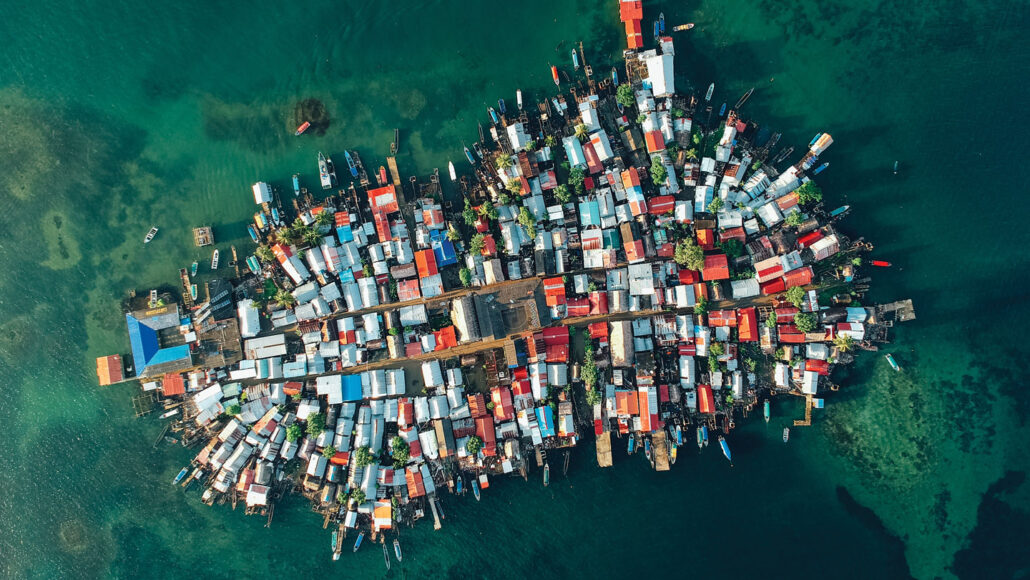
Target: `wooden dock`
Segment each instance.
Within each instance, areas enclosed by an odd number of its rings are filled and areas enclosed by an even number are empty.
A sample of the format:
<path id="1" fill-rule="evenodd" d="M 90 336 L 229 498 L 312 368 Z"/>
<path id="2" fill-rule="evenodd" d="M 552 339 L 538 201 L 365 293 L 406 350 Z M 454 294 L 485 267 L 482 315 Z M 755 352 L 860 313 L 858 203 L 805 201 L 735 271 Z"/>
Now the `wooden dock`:
<path id="1" fill-rule="evenodd" d="M 400 175 L 396 160 L 396 157 L 392 156 L 387 157 L 387 162 L 390 173 L 392 180 L 393 185 L 397 187 L 401 187 L 401 182 Z"/>
<path id="2" fill-rule="evenodd" d="M 611 440 L 611 431 L 606 431 L 596 438 L 596 453 L 599 467 L 610 467 L 614 464 L 612 463 Z"/>
<path id="3" fill-rule="evenodd" d="M 202 247 L 210 245 L 214 243 L 213 231 L 210 226 L 203 226 L 199 227 L 193 228 L 193 234 L 195 245 L 198 247 Z"/>
<path id="4" fill-rule="evenodd" d="M 807 394 L 805 397 L 805 408 L 804 419 L 794 420 L 793 425 L 796 426 L 811 426 L 811 413 L 813 405 L 813 395 Z"/>
<path id="5" fill-rule="evenodd" d="M 666 431 L 661 430 L 652 435 L 653 455 L 656 472 L 669 471 L 670 467 L 669 460 L 669 452 Z"/>

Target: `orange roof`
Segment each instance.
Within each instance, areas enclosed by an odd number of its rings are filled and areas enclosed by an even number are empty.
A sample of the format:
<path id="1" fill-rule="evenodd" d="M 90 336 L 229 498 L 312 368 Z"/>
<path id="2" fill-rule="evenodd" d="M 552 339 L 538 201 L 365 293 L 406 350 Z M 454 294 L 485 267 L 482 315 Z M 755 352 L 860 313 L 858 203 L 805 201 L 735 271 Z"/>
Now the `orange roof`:
<path id="1" fill-rule="evenodd" d="M 711 386 L 707 385 L 699 385 L 697 390 L 698 410 L 701 413 L 715 413 L 713 392 Z"/>
<path id="2" fill-rule="evenodd" d="M 739 310 L 738 323 L 738 340 L 741 342 L 754 342 L 759 340 L 756 311 L 754 307 Z"/>
<path id="3" fill-rule="evenodd" d="M 430 249 L 415 251 L 415 260 L 420 279 L 421 278 L 425 278 L 437 274 L 438 270 L 435 255 L 435 253 Z"/>
<path id="4" fill-rule="evenodd" d="M 634 166 L 622 172 L 621 176 L 624 187 L 640 186 L 640 181 L 639 174 Z"/>
<path id="5" fill-rule="evenodd" d="M 162 388 L 164 396 L 168 396 L 181 395 L 185 393 L 185 384 L 182 375 L 175 373 L 165 374 L 162 380 Z"/>
<path id="6" fill-rule="evenodd" d="M 433 333 L 437 343 L 435 350 L 441 350 L 453 347 L 457 345 L 457 342 L 455 326 L 451 325 Z"/>
<path id="7" fill-rule="evenodd" d="M 376 521 L 376 525 L 381 529 L 387 529 L 392 527 L 392 506 L 390 500 L 381 500 L 376 502 L 374 509 L 374 517 Z"/>
<path id="8" fill-rule="evenodd" d="M 467 396 L 471 416 L 476 417 L 487 415 L 487 410 L 485 404 L 485 399 L 482 393 L 475 393 L 477 394 Z"/>
<path id="9" fill-rule="evenodd" d="M 104 357 L 100 357 L 96 359 L 97 367 L 97 374 L 100 386 L 104 386 L 119 382 L 124 379 L 120 355 L 111 355 Z"/>
<path id="10" fill-rule="evenodd" d="M 641 20 L 643 16 L 642 0 L 624 0 L 619 3 L 620 16 L 620 20 L 624 22 L 632 20 Z"/>
<path id="11" fill-rule="evenodd" d="M 368 191 L 368 196 L 370 204 L 373 209 L 378 209 L 386 213 L 391 213 L 399 211 L 399 208 L 395 189 L 393 185 L 386 186 L 374 189 Z"/>
<path id="12" fill-rule="evenodd" d="M 702 249 L 707 250 L 713 249 L 715 247 L 713 230 L 709 229 L 700 229 L 696 231 L 696 237 L 699 245 Z"/>
<path id="13" fill-rule="evenodd" d="M 665 150 L 665 140 L 660 130 L 653 130 L 645 134 L 645 140 L 649 154 Z"/>

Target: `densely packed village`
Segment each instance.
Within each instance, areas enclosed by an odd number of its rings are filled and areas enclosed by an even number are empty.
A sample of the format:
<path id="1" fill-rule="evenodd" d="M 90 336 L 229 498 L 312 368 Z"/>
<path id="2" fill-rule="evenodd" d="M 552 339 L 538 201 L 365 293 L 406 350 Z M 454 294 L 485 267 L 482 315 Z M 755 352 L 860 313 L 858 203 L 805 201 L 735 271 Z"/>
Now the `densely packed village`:
<path id="1" fill-rule="evenodd" d="M 260 243 L 232 277 L 206 282 L 203 301 L 181 298 L 166 293 L 129 301 L 126 316 L 132 351 L 131 366 L 114 356 L 97 360 L 102 384 L 133 377 L 165 406 L 176 439 L 199 450 L 175 482 L 202 486 L 204 502 L 242 502 L 249 512 L 271 515 L 274 502 L 287 493 L 300 492 L 338 529 L 384 534 L 431 512 L 439 527 L 439 493 L 472 491 L 478 498 L 493 476 L 542 469 L 545 484 L 556 453 L 565 455 L 585 437 L 595 442 L 599 464 L 612 466 L 613 436 L 631 453 L 640 448 L 656 470 L 668 470 L 683 445 L 707 446 L 709 430 L 731 458 L 727 433 L 745 416 L 774 396 L 795 395 L 804 398 L 805 419 L 821 404 L 834 365 L 851 363 L 854 348 L 874 349 L 894 322 L 915 317 L 908 302 L 873 307 L 860 304 L 868 279 L 860 276 L 867 243 L 849 240 L 834 224 L 847 208 L 825 213 L 811 172 L 833 139 L 820 133 L 792 165 L 788 149 L 773 150 L 780 137 L 741 117 L 740 104 L 721 115 L 705 96 L 675 91 L 673 38 L 660 35 L 653 49 L 642 46 L 640 1 L 618 3 L 627 34 L 626 69 L 598 76 L 588 66 L 555 83 L 572 88 L 531 107 L 490 109 L 487 129 L 467 156 L 468 168 L 446 193 L 438 173 L 403 183 L 393 157 L 371 177 L 355 151 L 347 152 L 346 187 L 330 175 L 328 196 L 317 196 L 294 181 L 294 192 L 262 182 L 251 186 L 257 209 L 251 235 Z"/>

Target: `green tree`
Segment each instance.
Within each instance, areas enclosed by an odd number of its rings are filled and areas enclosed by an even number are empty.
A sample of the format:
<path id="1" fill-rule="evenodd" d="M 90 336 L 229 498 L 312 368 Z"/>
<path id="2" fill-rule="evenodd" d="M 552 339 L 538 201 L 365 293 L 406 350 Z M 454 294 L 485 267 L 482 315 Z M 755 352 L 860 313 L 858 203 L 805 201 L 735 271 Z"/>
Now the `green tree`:
<path id="1" fill-rule="evenodd" d="M 482 448 L 483 444 L 482 439 L 475 435 L 471 435 L 466 444 L 466 451 L 471 455 L 477 455 Z"/>
<path id="2" fill-rule="evenodd" d="M 496 165 L 498 169 L 507 169 L 513 166 L 513 160 L 511 155 L 504 153 L 500 153 L 496 158 Z"/>
<path id="3" fill-rule="evenodd" d="M 297 423 L 293 423 L 287 428 L 286 433 L 286 438 L 288 442 L 293 442 L 299 439 L 303 433 L 301 426 Z"/>
<path id="4" fill-rule="evenodd" d="M 285 245 L 292 245 L 298 238 L 298 233 L 292 226 L 285 225 L 276 231 L 275 236 L 278 242 Z"/>
<path id="5" fill-rule="evenodd" d="M 296 304 L 297 299 L 289 292 L 280 288 L 276 293 L 273 299 L 278 305 L 284 308 L 288 308 Z"/>
<path id="6" fill-rule="evenodd" d="M 800 308 L 805 299 L 806 293 L 803 288 L 798 285 L 787 290 L 785 294 L 785 299 L 796 307 Z"/>
<path id="7" fill-rule="evenodd" d="M 354 458 L 356 466 L 362 468 L 372 464 L 375 459 L 369 447 L 365 446 L 359 448 L 355 451 Z"/>
<path id="8" fill-rule="evenodd" d="M 632 107 L 635 103 L 635 94 L 630 84 L 621 84 L 616 91 L 616 98 L 617 102 L 625 107 Z"/>
<path id="9" fill-rule="evenodd" d="M 453 242 L 459 241 L 461 239 L 461 235 L 452 222 L 447 229 L 446 239 Z"/>
<path id="10" fill-rule="evenodd" d="M 685 151 L 685 155 L 688 160 L 697 160 L 698 157 L 696 148 L 690 148 Z"/>
<path id="11" fill-rule="evenodd" d="M 707 359 L 709 371 L 713 373 L 718 371 L 720 367 L 719 362 L 716 357 L 710 355 Z"/>
<path id="12" fill-rule="evenodd" d="M 723 208 L 723 200 L 719 197 L 714 197 L 714 199 L 708 204 L 707 209 L 709 213 L 716 213 Z"/>
<path id="13" fill-rule="evenodd" d="M 659 186 L 665 183 L 667 178 L 667 170 L 662 162 L 661 157 L 657 155 L 651 157 L 650 173 L 652 178 L 653 183 L 657 186 Z"/>
<path id="14" fill-rule="evenodd" d="M 803 205 L 806 204 L 820 202 L 823 196 L 821 188 L 812 181 L 807 181 L 795 190 L 798 196 L 799 203 Z"/>
<path id="15" fill-rule="evenodd" d="M 642 113 L 640 113 L 636 118 L 637 125 L 638 124 L 643 124 L 647 119 L 648 118 L 646 114 Z"/>
<path id="16" fill-rule="evenodd" d="M 589 132 L 589 127 L 585 124 L 580 124 L 576 125 L 574 134 L 577 139 L 582 142 L 586 140 L 588 136 Z"/>
<path id="17" fill-rule="evenodd" d="M 332 445 L 328 445 L 323 448 L 323 455 L 326 459 L 330 459 L 337 454 L 337 449 Z"/>
<path id="18" fill-rule="evenodd" d="M 355 504 L 360 506 L 365 502 L 366 498 L 365 494 L 363 490 L 359 488 L 355 488 L 350 494 L 350 498 Z"/>
<path id="19" fill-rule="evenodd" d="M 326 421 L 326 415 L 320 412 L 308 415 L 307 420 L 307 427 L 306 431 L 309 436 L 316 437 L 322 433 L 325 429 Z"/>
<path id="20" fill-rule="evenodd" d="M 745 249 L 744 244 L 737 239 L 731 238 L 719 244 L 728 257 L 732 259 L 743 255 Z"/>
<path id="21" fill-rule="evenodd" d="M 784 220 L 784 224 L 790 227 L 796 227 L 801 225 L 805 221 L 800 211 L 795 210 L 789 213 Z"/>
<path id="22" fill-rule="evenodd" d="M 364 277 L 369 277 L 373 276 L 374 271 L 371 265 L 367 263 L 363 265 L 362 272 Z"/>
<path id="23" fill-rule="evenodd" d="M 395 326 L 389 328 L 388 333 L 391 336 L 397 336 L 400 334 L 400 330 Z"/>
<path id="24" fill-rule="evenodd" d="M 834 344 L 840 352 L 846 352 L 850 351 L 854 348 L 855 342 L 853 338 L 849 335 L 838 335 L 833 341 Z"/>
<path id="25" fill-rule="evenodd" d="M 347 494 L 343 493 L 344 492 L 339 492 L 336 497 L 336 502 L 340 504 L 342 504 L 346 503 L 347 499 L 348 499 Z"/>
<path id="26" fill-rule="evenodd" d="M 269 247 L 264 245 L 259 245 L 254 254 L 263 262 L 272 262 L 275 258 L 274 252 Z"/>
<path id="27" fill-rule="evenodd" d="M 530 140 L 525 144 L 524 149 L 527 152 L 531 152 L 535 150 L 536 146 L 536 144 L 535 140 Z"/>
<path id="28" fill-rule="evenodd" d="M 522 190 L 522 184 L 520 179 L 510 179 L 506 187 L 507 191 L 512 195 L 521 196 Z M 503 204 L 508 202 L 501 201 L 502 205 Z M 502 192 L 499 196 L 502 195 L 506 195 Z"/>
<path id="29" fill-rule="evenodd" d="M 549 135 L 544 139 L 544 143 L 546 147 L 554 147 L 558 144 L 557 138 L 553 135 Z"/>
<path id="30" fill-rule="evenodd" d="M 677 242 L 674 251 L 674 262 L 691 270 L 700 271 L 704 265 L 704 256 L 703 249 L 691 238 L 683 238 Z"/>
<path id="31" fill-rule="evenodd" d="M 314 220 L 315 224 L 321 228 L 325 228 L 329 226 L 333 223 L 334 219 L 333 215 L 327 211 L 323 210 L 314 215 Z"/>
<path id="32" fill-rule="evenodd" d="M 481 254 L 485 246 L 485 237 L 482 233 L 478 233 L 473 235 L 469 243 L 469 251 L 474 254 Z"/>
<path id="33" fill-rule="evenodd" d="M 598 375 L 592 346 L 588 340 L 584 355 L 584 364 L 581 370 L 581 377 L 588 389 L 594 389 L 597 384 Z"/>
<path id="34" fill-rule="evenodd" d="M 321 233 L 315 228 L 307 227 L 303 232 L 302 236 L 304 242 L 314 247 L 316 247 L 322 243 L 323 237 Z"/>
<path id="35" fill-rule="evenodd" d="M 396 467 L 402 466 L 407 463 L 410 457 L 410 450 L 409 445 L 401 436 L 394 436 L 391 441 L 392 456 Z"/>
<path id="36" fill-rule="evenodd" d="M 794 322 L 799 331 L 806 333 L 813 331 L 817 326 L 817 320 L 815 315 L 811 313 L 800 312 L 796 314 L 795 313 Z"/>
<path id="37" fill-rule="evenodd" d="M 677 108 L 673 108 L 671 112 L 674 118 L 681 118 L 685 117 L 685 112 L 681 109 Z"/>
<path id="38" fill-rule="evenodd" d="M 462 285 L 467 288 L 471 285 L 472 278 L 470 268 L 464 267 L 459 270 L 459 279 Z"/>
<path id="39" fill-rule="evenodd" d="M 857 267 L 861 266 L 863 262 L 861 257 L 856 257 L 851 260 L 851 264 L 856 267 Z"/>
<path id="40" fill-rule="evenodd" d="M 721 356 L 725 354 L 725 349 L 722 343 L 715 342 L 710 345 L 709 350 L 710 355 L 716 357 Z"/>
<path id="41" fill-rule="evenodd" d="M 765 321 L 765 326 L 771 329 L 776 328 L 777 324 L 777 319 L 775 314 L 771 314 Z"/>
<path id="42" fill-rule="evenodd" d="M 465 200 L 465 205 L 462 214 L 463 219 L 468 226 L 471 226 L 475 224 L 477 220 L 477 216 L 476 213 L 472 207 L 470 201 L 467 197 Z"/>
<path id="43" fill-rule="evenodd" d="M 708 311 L 708 302 L 705 298 L 701 298 L 697 300 L 693 310 L 695 314 L 699 316 L 706 314 Z"/>
<path id="44" fill-rule="evenodd" d="M 555 197 L 559 202 L 563 204 L 568 203 L 571 199 L 571 195 L 569 190 L 566 185 L 562 184 L 555 187 L 553 191 Z"/>
<path id="45" fill-rule="evenodd" d="M 484 217 L 496 220 L 500 216 L 498 211 L 489 200 L 485 200 L 479 208 L 479 214 Z"/>
<path id="46" fill-rule="evenodd" d="M 506 205 L 510 203 L 511 199 L 510 194 L 506 191 L 501 191 L 498 195 L 498 203 L 502 205 Z M 514 183 L 513 179 L 510 183 Z"/>
<path id="47" fill-rule="evenodd" d="M 574 188 L 576 195 L 581 196 L 585 193 L 585 173 L 583 169 L 579 167 L 574 167 L 569 170 L 569 182 Z"/>
<path id="48" fill-rule="evenodd" d="M 238 415 L 241 411 L 241 405 L 237 404 L 233 404 L 226 408 L 225 413 L 227 416 L 232 417 Z"/>
<path id="49" fill-rule="evenodd" d="M 600 403 L 603 398 L 599 390 L 595 389 L 591 389 L 586 391 L 586 401 L 588 405 L 593 406 Z"/>

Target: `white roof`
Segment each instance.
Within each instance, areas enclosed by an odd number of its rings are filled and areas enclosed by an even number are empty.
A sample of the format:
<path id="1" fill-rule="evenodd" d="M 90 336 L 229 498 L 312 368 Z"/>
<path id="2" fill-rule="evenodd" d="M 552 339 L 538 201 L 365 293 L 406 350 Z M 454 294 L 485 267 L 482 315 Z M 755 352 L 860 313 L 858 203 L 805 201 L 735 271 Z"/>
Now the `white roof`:
<path id="1" fill-rule="evenodd" d="M 661 97 L 670 95 L 675 92 L 673 57 L 671 54 L 663 54 L 650 57 L 646 60 L 649 80 L 655 97 Z"/>
<path id="2" fill-rule="evenodd" d="M 260 314 L 252 299 L 244 299 L 239 302 L 238 307 L 238 314 L 240 321 L 240 332 L 242 338 L 251 338 L 260 333 Z"/>
<path id="3" fill-rule="evenodd" d="M 267 203 L 272 201 L 272 192 L 270 186 L 264 182 L 256 182 L 252 187 L 255 203 L 258 204 Z"/>

